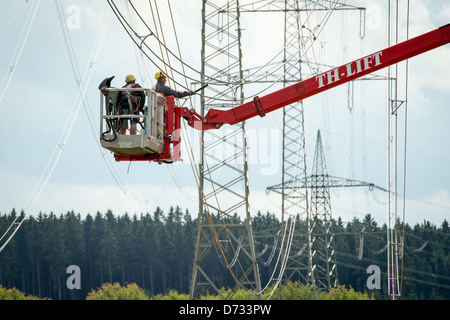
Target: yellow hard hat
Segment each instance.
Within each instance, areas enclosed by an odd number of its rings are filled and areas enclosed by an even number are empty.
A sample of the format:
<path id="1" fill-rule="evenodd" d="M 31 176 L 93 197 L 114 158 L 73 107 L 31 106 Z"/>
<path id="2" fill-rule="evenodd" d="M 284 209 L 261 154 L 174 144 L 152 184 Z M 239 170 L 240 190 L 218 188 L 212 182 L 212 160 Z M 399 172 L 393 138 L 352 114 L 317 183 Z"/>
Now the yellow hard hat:
<path id="1" fill-rule="evenodd" d="M 155 79 L 159 79 L 163 77 L 167 77 L 165 73 L 161 71 L 159 71 L 155 73 Z"/>
<path id="2" fill-rule="evenodd" d="M 134 75 L 130 74 L 126 76 L 125 81 L 126 83 L 136 81 L 136 77 L 135 79 Z"/>

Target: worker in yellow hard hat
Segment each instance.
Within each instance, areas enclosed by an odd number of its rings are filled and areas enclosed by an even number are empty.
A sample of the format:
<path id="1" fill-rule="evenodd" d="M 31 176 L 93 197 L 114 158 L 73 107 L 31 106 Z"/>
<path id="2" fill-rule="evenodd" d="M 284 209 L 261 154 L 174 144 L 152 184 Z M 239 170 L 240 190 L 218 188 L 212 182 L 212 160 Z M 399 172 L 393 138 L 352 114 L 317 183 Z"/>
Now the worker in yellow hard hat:
<path id="1" fill-rule="evenodd" d="M 127 75 L 125 78 L 125 82 L 128 83 L 135 82 L 136 80 L 135 76 L 131 74 Z"/>
<path id="2" fill-rule="evenodd" d="M 122 91 L 120 97 L 119 96 L 120 112 L 122 114 L 139 114 L 139 112 L 143 110 L 145 102 L 145 95 L 144 91 Z M 140 119 L 138 118 L 130 119 L 122 119 L 122 123 L 120 129 L 119 134 L 123 135 L 126 134 L 126 130 L 128 129 L 128 123 L 130 120 L 130 135 L 136 135 L 136 125 Z M 125 77 L 125 85 L 121 88 L 143 88 L 137 83 L 134 75 L 130 74 Z"/>
<path id="3" fill-rule="evenodd" d="M 159 71 L 155 73 L 155 79 L 158 80 L 161 78 L 167 78 L 167 76 L 164 72 L 160 71 Z"/>
<path id="4" fill-rule="evenodd" d="M 173 96 L 177 98 L 180 98 L 188 96 L 195 94 L 194 92 L 190 90 L 184 91 L 177 91 L 173 89 L 166 85 L 167 80 L 167 76 L 163 71 L 159 71 L 155 73 L 155 78 L 157 82 L 153 89 L 157 92 L 162 94 L 165 96 Z"/>

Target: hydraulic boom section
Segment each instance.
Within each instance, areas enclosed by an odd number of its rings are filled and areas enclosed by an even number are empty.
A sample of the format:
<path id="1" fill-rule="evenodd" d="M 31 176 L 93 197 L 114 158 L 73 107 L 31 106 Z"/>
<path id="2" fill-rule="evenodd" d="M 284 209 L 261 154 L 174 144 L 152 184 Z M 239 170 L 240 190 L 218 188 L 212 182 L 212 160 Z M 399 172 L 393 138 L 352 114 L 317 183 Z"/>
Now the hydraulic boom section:
<path id="1" fill-rule="evenodd" d="M 187 118 L 189 125 L 200 130 L 205 130 L 219 128 L 224 124 L 228 124 L 232 125 L 259 115 L 263 117 L 270 112 L 330 89 L 394 64 L 444 45 L 450 43 L 450 23 L 439 28 L 429 32 L 374 53 L 319 74 L 297 83 L 261 97 L 256 97 L 251 101 L 226 111 L 222 110 L 210 109 L 208 113 L 203 118 L 194 111 L 184 108 L 176 113 Z"/>

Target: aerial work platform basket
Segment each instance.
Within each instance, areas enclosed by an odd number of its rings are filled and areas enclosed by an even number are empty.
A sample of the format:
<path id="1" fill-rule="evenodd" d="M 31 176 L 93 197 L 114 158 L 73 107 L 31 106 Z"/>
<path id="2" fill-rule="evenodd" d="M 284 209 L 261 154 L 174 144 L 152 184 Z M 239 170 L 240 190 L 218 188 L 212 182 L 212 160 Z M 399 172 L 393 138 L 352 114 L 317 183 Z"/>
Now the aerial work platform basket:
<path id="1" fill-rule="evenodd" d="M 179 134 L 179 128 L 175 131 L 174 118 L 174 101 L 173 97 L 164 97 L 152 90 L 147 88 L 112 88 L 108 86 L 102 86 L 105 81 L 99 87 L 101 92 L 100 97 L 100 141 L 102 147 L 113 152 L 116 161 L 155 161 L 161 163 L 170 163 L 181 160 L 179 146 L 180 139 Z M 139 112 L 132 112 L 134 110 L 121 108 L 119 101 L 121 95 L 136 91 L 144 91 L 146 104 Z M 131 134 L 127 129 L 125 134 L 121 134 L 121 128 L 130 127 L 132 122 L 136 124 L 136 134 Z M 129 126 L 122 126 L 125 122 Z"/>

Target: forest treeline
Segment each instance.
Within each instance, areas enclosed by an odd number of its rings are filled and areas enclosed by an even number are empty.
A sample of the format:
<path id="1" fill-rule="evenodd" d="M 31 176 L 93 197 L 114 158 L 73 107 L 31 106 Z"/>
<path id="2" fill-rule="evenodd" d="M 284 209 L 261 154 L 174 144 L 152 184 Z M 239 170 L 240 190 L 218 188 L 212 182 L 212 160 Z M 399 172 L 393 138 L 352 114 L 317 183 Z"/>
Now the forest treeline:
<path id="1" fill-rule="evenodd" d="M 57 299 L 85 299 L 88 293 L 100 287 L 105 283 L 136 284 L 150 296 L 175 290 L 180 293 L 189 293 L 189 287 L 197 233 L 197 218 L 177 206 L 165 212 L 159 207 L 152 213 L 130 215 L 126 214 L 115 214 L 111 211 L 83 217 L 72 211 L 59 215 L 52 213 L 26 216 L 22 226 L 8 245 L 0 254 L 0 285 L 6 288 L 16 288 L 27 295 Z M 333 222 L 334 244 L 339 284 L 379 299 L 387 299 L 386 258 L 386 225 L 379 226 L 368 213 L 362 220 L 354 218 L 351 222 L 344 223 L 340 218 Z M 439 227 L 427 221 L 413 226 L 406 224 L 399 227 L 405 244 L 400 259 L 402 266 L 401 279 L 402 299 L 450 299 L 450 263 L 449 259 L 450 239 L 449 224 L 445 219 Z M 271 237 L 257 238 L 268 230 L 278 230 L 282 223 L 273 213 L 258 213 L 251 218 L 257 252 L 261 253 Z M 220 263 L 211 263 L 208 267 L 211 272 L 225 288 L 232 288 L 235 284 L 225 276 L 229 271 Z M 368 290 L 367 283 L 369 275 L 367 269 L 371 265 L 380 266 L 382 282 L 381 289 Z M 77 265 L 81 271 L 81 289 L 67 289 L 66 282 L 69 275 L 66 269 L 71 265 Z M 0 214 L 0 233 L 5 232 L 17 215 L 25 215 L 13 209 L 9 214 Z M 273 271 L 273 264 L 259 264 L 262 285 L 267 283 Z M 302 228 L 302 220 L 297 225 Z M 297 282 L 302 279 L 290 279 Z"/>

